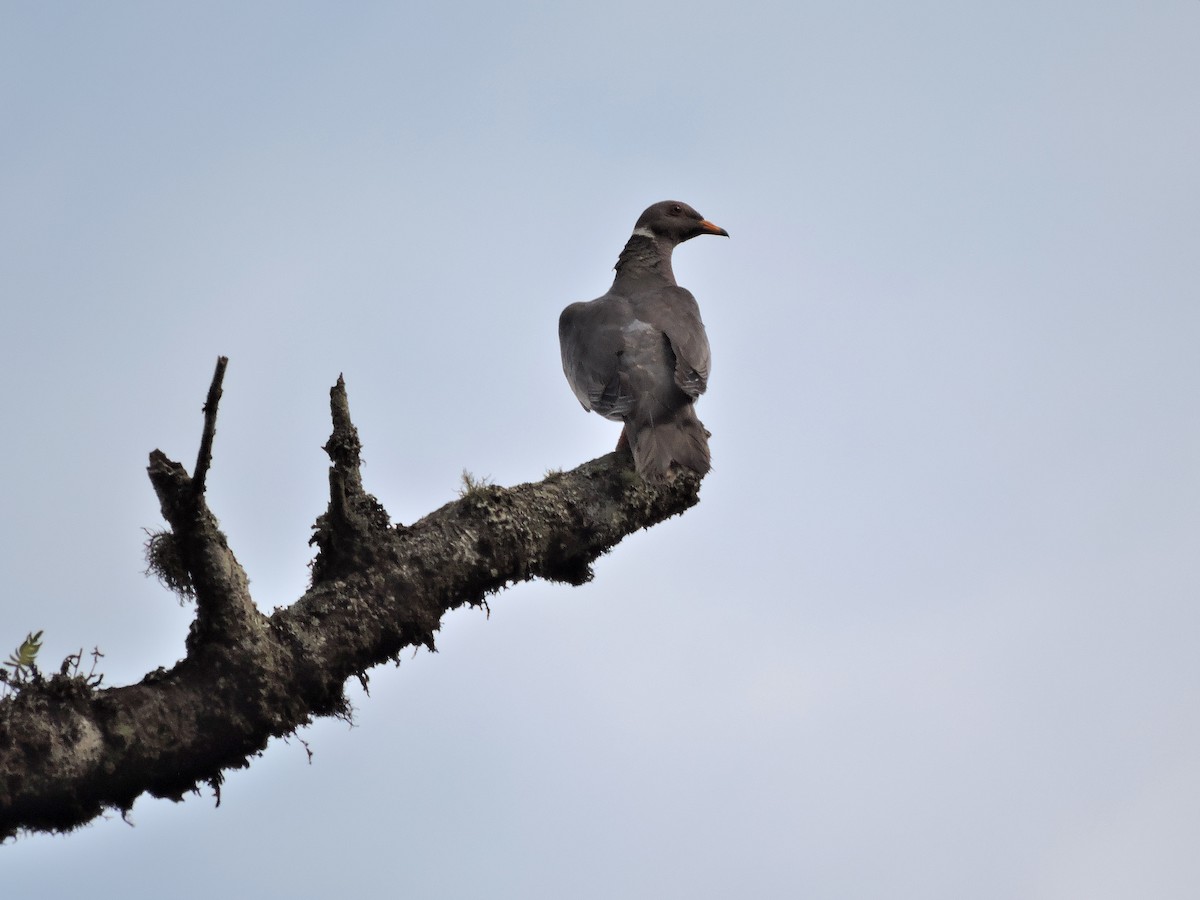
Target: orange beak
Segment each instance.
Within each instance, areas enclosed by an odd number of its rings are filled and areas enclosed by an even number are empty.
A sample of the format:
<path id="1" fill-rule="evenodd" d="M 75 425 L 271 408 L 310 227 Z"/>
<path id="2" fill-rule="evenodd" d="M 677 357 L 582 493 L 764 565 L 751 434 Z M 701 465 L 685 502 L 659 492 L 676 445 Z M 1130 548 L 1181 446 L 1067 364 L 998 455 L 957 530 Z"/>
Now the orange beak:
<path id="1" fill-rule="evenodd" d="M 707 220 L 701 220 L 699 224 L 707 233 L 729 237 L 728 233 L 726 230 Z"/>

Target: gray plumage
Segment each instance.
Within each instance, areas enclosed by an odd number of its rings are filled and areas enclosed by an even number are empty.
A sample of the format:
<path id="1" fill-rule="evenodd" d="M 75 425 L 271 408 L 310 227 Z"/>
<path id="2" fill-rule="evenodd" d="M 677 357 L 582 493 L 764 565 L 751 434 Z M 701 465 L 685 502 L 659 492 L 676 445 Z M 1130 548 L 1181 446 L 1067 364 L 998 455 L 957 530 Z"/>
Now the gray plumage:
<path id="1" fill-rule="evenodd" d="M 676 284 L 671 265 L 672 250 L 680 243 L 703 234 L 729 235 L 725 230 L 708 221 L 686 203 L 665 200 L 646 209 L 615 265 L 617 275 L 607 294 L 593 301 L 572 303 L 560 315 L 559 332 L 564 374 L 583 408 L 624 424 L 623 439 L 628 441 L 638 471 L 647 482 L 673 481 L 681 467 L 703 476 L 711 469 L 707 432 L 694 413 L 694 402 L 706 389 L 710 363 L 709 345 L 697 303 L 690 292 Z"/>

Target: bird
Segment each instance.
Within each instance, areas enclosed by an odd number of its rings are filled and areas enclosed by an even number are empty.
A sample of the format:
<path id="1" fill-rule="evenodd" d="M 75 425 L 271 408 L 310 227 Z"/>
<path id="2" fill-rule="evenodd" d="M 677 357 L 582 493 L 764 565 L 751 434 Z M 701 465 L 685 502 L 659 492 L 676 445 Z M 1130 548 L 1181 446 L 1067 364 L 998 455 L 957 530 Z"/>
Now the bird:
<path id="1" fill-rule="evenodd" d="M 641 214 L 615 265 L 616 276 L 607 293 L 597 299 L 569 304 L 559 316 L 559 335 L 563 369 L 569 385 L 584 409 L 625 424 L 617 448 L 629 445 L 637 471 L 649 485 L 674 482 L 682 470 L 689 470 L 702 478 L 710 471 L 709 433 L 694 413 L 694 401 L 706 391 L 710 366 L 710 347 L 697 303 L 691 292 L 676 283 L 671 264 L 674 247 L 699 235 L 729 236 L 726 230 L 709 221 L 688 204 L 678 201 L 661 201 L 650 206 Z"/>

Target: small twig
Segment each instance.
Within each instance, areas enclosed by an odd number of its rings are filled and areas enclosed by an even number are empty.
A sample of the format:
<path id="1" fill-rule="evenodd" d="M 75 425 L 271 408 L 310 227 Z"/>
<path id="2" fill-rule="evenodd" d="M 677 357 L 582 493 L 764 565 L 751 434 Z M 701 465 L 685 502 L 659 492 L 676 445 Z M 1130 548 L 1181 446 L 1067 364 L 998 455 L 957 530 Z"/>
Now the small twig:
<path id="1" fill-rule="evenodd" d="M 213 438 L 215 434 L 217 411 L 222 392 L 222 383 L 228 361 L 228 357 L 220 356 L 217 361 L 213 378 L 203 410 L 205 418 L 203 433 L 193 477 L 193 488 L 196 494 L 204 493 L 206 475 L 211 463 Z"/>

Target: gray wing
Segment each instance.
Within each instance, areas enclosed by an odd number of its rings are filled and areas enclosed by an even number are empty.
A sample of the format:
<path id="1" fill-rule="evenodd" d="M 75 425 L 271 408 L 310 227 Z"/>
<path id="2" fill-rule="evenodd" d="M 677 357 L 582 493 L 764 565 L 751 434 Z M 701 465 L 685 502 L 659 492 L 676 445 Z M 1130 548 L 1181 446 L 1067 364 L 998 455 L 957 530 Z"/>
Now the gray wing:
<path id="1" fill-rule="evenodd" d="M 564 373 L 574 393 L 584 408 L 608 418 L 621 419 L 629 414 L 634 400 L 628 377 L 621 364 L 621 359 L 626 347 L 626 327 L 631 318 L 627 302 L 619 298 L 604 297 L 594 301 L 570 304 L 562 313 L 559 322 L 560 346 Z"/>
<path id="2" fill-rule="evenodd" d="M 661 330 L 667 337 L 675 357 L 674 380 L 677 386 L 691 397 L 696 398 L 706 390 L 711 360 L 709 344 L 696 300 L 690 292 L 682 287 L 672 286 L 662 290 L 648 303 L 639 304 L 638 316 Z"/>

